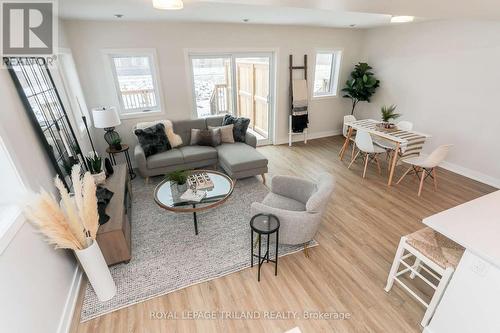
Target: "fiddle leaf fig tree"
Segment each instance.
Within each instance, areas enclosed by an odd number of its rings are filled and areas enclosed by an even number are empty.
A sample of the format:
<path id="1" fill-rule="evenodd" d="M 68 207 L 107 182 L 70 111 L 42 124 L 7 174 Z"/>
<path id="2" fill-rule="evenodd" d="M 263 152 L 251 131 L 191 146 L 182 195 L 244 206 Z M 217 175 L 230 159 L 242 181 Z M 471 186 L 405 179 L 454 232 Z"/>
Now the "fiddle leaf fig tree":
<path id="1" fill-rule="evenodd" d="M 352 106 L 351 115 L 353 114 L 356 106 L 358 102 L 364 101 L 369 102 L 371 97 L 379 86 L 380 85 L 380 81 L 374 77 L 374 73 L 370 71 L 373 68 L 366 63 L 359 63 L 356 65 L 354 69 L 351 73 L 351 77 L 346 82 L 346 86 L 342 90 L 344 98 L 350 98 L 352 102 Z"/>

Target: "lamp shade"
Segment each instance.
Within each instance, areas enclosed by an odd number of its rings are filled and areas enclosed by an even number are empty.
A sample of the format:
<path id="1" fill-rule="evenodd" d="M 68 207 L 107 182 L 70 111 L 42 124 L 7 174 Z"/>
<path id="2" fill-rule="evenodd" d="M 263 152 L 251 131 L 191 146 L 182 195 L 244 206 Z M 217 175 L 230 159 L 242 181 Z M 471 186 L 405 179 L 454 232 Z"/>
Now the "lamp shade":
<path id="1" fill-rule="evenodd" d="M 166 10 L 178 10 L 183 9 L 183 1 L 181 0 L 153 0 L 153 7 L 157 9 Z"/>
<path id="2" fill-rule="evenodd" d="M 94 122 L 94 127 L 99 128 L 109 128 L 117 126 L 121 124 L 121 122 L 117 111 L 115 107 L 111 107 L 107 108 L 101 107 L 103 108 L 96 108 L 92 109 L 93 120 Z"/>

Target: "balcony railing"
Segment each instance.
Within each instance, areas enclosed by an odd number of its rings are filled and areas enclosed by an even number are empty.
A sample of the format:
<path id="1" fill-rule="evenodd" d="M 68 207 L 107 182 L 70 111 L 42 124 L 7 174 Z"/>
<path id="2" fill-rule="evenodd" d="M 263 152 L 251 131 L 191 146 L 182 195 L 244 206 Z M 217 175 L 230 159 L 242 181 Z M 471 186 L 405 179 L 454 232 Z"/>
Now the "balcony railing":
<path id="1" fill-rule="evenodd" d="M 136 109 L 152 107 L 157 106 L 157 103 L 155 94 L 154 89 L 142 89 L 140 90 L 129 90 L 121 92 L 124 106 L 125 109 Z"/>
<path id="2" fill-rule="evenodd" d="M 224 114 L 229 112 L 229 108 L 228 89 L 226 84 L 216 84 L 210 98 L 210 110 L 212 115 Z"/>

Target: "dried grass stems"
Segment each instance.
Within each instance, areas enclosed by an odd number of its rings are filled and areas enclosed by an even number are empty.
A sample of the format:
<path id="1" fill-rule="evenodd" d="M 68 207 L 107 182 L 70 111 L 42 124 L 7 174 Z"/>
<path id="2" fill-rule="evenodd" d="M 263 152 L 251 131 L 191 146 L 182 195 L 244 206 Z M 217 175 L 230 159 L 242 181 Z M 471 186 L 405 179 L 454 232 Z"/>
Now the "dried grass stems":
<path id="1" fill-rule="evenodd" d="M 48 243 L 55 245 L 55 249 L 60 248 L 76 250 L 80 250 L 87 247 L 87 236 L 95 240 L 98 227 L 98 217 L 96 190 L 96 186 L 93 178 L 88 171 L 81 178 L 81 169 L 78 164 L 72 167 L 71 177 L 75 194 L 71 196 L 60 179 L 57 176 L 54 181 L 55 185 L 58 190 L 61 197 L 60 205 L 54 197 L 54 196 L 43 190 L 38 194 L 33 202 L 26 207 L 25 212 L 26 216 L 32 223 L 46 238 Z"/>

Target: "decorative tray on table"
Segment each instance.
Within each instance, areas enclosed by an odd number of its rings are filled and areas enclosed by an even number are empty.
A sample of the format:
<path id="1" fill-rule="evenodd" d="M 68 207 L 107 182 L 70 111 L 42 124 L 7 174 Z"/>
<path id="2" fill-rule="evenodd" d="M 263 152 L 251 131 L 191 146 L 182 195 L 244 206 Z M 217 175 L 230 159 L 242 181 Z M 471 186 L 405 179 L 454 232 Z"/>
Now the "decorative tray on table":
<path id="1" fill-rule="evenodd" d="M 193 186 L 198 190 L 210 190 L 214 188 L 214 184 L 207 173 L 206 172 L 203 172 L 199 173 L 194 173 L 188 176 L 188 178 L 187 183 L 189 188 L 193 187 Z"/>
<path id="2" fill-rule="evenodd" d="M 398 129 L 396 125 L 392 123 L 388 123 L 382 122 L 376 124 L 376 129 L 379 130 L 387 132 L 397 131 Z"/>

